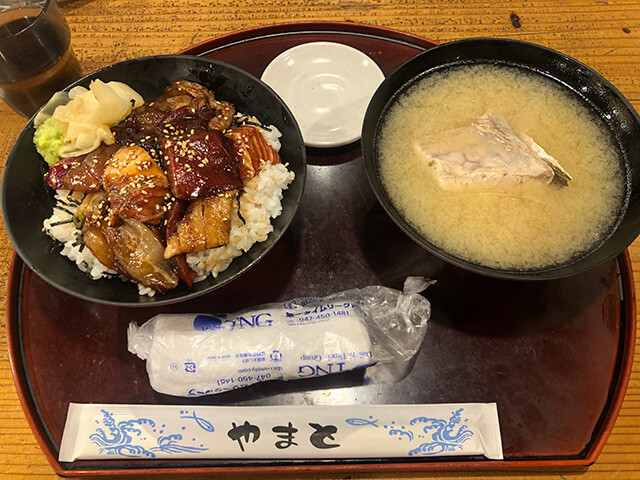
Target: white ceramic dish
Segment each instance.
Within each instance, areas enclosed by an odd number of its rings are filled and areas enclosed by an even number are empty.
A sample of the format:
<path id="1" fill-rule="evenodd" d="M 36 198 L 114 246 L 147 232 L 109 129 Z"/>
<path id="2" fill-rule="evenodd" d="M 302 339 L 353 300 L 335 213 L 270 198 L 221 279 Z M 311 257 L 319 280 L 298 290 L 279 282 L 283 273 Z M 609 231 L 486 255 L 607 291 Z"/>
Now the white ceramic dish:
<path id="1" fill-rule="evenodd" d="M 338 147 L 357 141 L 360 137 L 364 117 L 368 104 L 376 90 L 384 79 L 384 75 L 376 63 L 369 57 L 357 49 L 343 44 L 330 42 L 313 42 L 295 46 L 279 55 L 267 66 L 260 79 L 273 88 L 292 111 L 301 129 L 305 145 L 312 147 Z"/>

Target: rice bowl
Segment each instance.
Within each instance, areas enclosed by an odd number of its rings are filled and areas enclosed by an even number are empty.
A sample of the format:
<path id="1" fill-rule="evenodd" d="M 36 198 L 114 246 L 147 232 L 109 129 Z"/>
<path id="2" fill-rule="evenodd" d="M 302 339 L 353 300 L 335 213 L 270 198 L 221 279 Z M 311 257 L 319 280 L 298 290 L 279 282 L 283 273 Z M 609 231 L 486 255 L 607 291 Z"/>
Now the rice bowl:
<path id="1" fill-rule="evenodd" d="M 77 83 L 86 86 L 93 79 L 124 81 L 132 85 L 145 98 L 156 96 L 172 81 L 184 79 L 214 86 L 221 97 L 234 102 L 239 110 L 256 116 L 266 125 L 274 125 L 282 132 L 280 153 L 283 163 L 287 163 L 296 179 L 285 178 L 273 184 L 283 186 L 291 180 L 288 189 L 276 194 L 281 197 L 280 208 L 269 205 L 270 212 L 281 210 L 281 214 L 271 221 L 271 232 L 266 234 L 267 239 L 256 244 L 229 264 L 226 270 L 219 269 L 216 277 L 199 275 L 198 282 L 190 289 L 182 285 L 172 291 L 151 297 L 139 295 L 138 289 L 130 282 L 122 282 L 118 276 L 94 267 L 85 268 L 95 276 L 102 275 L 100 279 L 93 282 L 76 265 L 76 261 L 89 265 L 85 254 L 68 246 L 64 247 L 53 241 L 43 230 L 43 221 L 52 215 L 53 207 L 62 197 L 46 186 L 43 180 L 44 166 L 33 146 L 33 120 L 29 123 L 16 142 L 7 162 L 2 189 L 2 204 L 5 223 L 11 240 L 18 253 L 29 267 L 48 282 L 65 292 L 81 298 L 107 304 L 137 306 L 169 304 L 201 295 L 225 284 L 253 265 L 272 248 L 291 222 L 302 193 L 306 171 L 306 160 L 301 135 L 294 118 L 283 103 L 266 85 L 245 72 L 224 63 L 202 58 L 178 55 L 170 55 L 129 60 L 92 73 Z M 74 260 L 51 253 L 63 248 Z M 204 259 L 193 259 L 194 266 Z M 283 177 L 282 172 L 275 176 Z"/>

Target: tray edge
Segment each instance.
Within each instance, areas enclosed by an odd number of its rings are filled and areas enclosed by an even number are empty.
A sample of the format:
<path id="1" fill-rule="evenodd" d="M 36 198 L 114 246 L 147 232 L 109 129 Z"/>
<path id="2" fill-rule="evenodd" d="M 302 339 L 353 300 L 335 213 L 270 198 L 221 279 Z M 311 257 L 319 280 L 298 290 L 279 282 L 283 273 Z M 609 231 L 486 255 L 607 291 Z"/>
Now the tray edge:
<path id="1" fill-rule="evenodd" d="M 636 298 L 630 254 L 626 250 L 616 259 L 627 282 L 623 278 L 625 314 L 625 338 L 620 347 L 622 351 L 620 371 L 612 389 L 612 399 L 600 425 L 600 430 L 584 458 L 576 459 L 509 460 L 497 461 L 484 460 L 407 463 L 376 463 L 334 464 L 330 465 L 320 464 L 231 467 L 141 468 L 132 469 L 74 470 L 65 470 L 52 453 L 54 449 L 42 433 L 41 428 L 46 430 L 46 426 L 40 425 L 39 416 L 24 375 L 26 369 L 21 355 L 19 361 L 14 354 L 19 350 L 14 343 L 20 340 L 16 330 L 17 326 L 11 324 L 11 312 L 20 308 L 22 294 L 22 273 L 17 276 L 15 271 L 27 268 L 14 250 L 9 271 L 5 317 L 10 365 L 14 383 L 25 417 L 40 447 L 56 474 L 71 477 L 81 476 L 165 474 L 267 473 L 328 472 L 338 473 L 376 471 L 450 471 L 524 469 L 536 467 L 570 469 L 589 466 L 595 462 L 604 447 L 619 414 L 630 378 L 633 363 L 634 349 L 627 347 L 635 345 L 636 331 Z M 181 50 L 177 54 L 200 55 L 215 48 L 228 46 L 255 38 L 254 33 L 259 32 L 264 36 L 277 33 L 300 33 L 300 27 L 320 33 L 333 28 L 336 33 L 372 35 L 371 30 L 389 35 L 389 39 L 409 44 L 407 38 L 415 40 L 415 48 L 429 48 L 438 44 L 434 41 L 411 33 L 385 27 L 356 22 L 314 21 L 301 21 L 272 24 L 234 31 L 208 39 Z"/>

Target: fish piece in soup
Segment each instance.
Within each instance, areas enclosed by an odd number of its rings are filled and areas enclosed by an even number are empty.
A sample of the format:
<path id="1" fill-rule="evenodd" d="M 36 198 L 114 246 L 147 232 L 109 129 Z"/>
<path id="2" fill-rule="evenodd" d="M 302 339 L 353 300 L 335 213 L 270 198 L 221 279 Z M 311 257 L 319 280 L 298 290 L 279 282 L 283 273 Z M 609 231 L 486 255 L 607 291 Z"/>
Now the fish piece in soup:
<path id="1" fill-rule="evenodd" d="M 548 184 L 554 181 L 565 186 L 572 177 L 560 164 L 529 136 L 513 129 L 500 114 L 488 113 L 474 121 L 471 125 L 420 138 L 415 141 L 414 148 L 425 160 L 430 167 L 440 187 L 444 190 L 455 190 L 472 186 L 480 187 L 516 184 L 528 182 L 542 182 Z"/>

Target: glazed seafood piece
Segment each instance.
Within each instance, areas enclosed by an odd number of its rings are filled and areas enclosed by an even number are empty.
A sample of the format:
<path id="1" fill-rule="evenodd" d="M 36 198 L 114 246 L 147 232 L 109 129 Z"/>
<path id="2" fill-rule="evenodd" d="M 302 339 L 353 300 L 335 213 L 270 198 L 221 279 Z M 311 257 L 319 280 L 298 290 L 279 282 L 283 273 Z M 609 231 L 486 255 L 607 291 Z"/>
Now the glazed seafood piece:
<path id="1" fill-rule="evenodd" d="M 66 158 L 52 165 L 46 175 L 47 184 L 52 188 L 56 190 L 64 189 L 78 191 L 85 193 L 96 192 L 102 189 L 102 177 L 108 161 L 122 145 L 116 144 L 108 146 L 102 144 L 95 150 L 86 155 Z"/>
<path id="2" fill-rule="evenodd" d="M 164 254 L 166 259 L 181 254 L 204 250 L 228 244 L 231 230 L 231 218 L 233 211 L 237 209 L 236 190 L 225 195 L 196 200 L 190 203 L 185 214 L 173 230 L 167 237 L 167 247 Z"/>
<path id="3" fill-rule="evenodd" d="M 146 287 L 158 291 L 170 290 L 178 285 L 178 276 L 175 266 L 169 261 L 164 258 L 164 247 L 157 232 L 143 223 L 135 219 L 124 219 L 119 226 L 106 226 L 102 231 L 107 243 L 114 256 L 116 270 L 123 275 L 136 281 Z"/>
<path id="4" fill-rule="evenodd" d="M 113 156 L 106 167 L 103 176 L 103 187 L 107 194 L 111 208 L 110 215 L 124 219 L 129 217 L 150 225 L 158 225 L 163 220 L 167 202 L 171 197 L 168 178 L 160 167 L 143 148 L 136 146 L 127 146 L 119 149 Z"/>
<path id="5" fill-rule="evenodd" d="M 138 107 L 113 130 L 116 144 L 99 148 L 85 155 L 66 159 L 54 164 L 47 175 L 47 182 L 53 189 L 84 193 L 73 219 L 79 244 L 87 249 L 104 268 L 137 282 L 141 287 L 141 293 L 154 294 L 175 288 L 181 278 L 189 287 L 197 278 L 187 259 L 187 255 L 204 255 L 216 249 L 226 249 L 231 259 L 249 248 L 252 243 L 266 238 L 241 239 L 240 246 L 232 246 L 243 233 L 232 234 L 232 228 L 241 229 L 247 221 L 238 214 L 246 181 L 264 173 L 277 179 L 272 188 L 278 202 L 294 175 L 281 165 L 279 155 L 263 135 L 268 129 L 239 122 L 233 104 L 216 100 L 213 93 L 197 83 L 179 81 L 166 88 L 162 95 Z M 210 271 L 214 276 L 228 266 L 229 258 L 225 258 L 224 265 L 214 265 L 207 272 L 198 267 L 198 280 Z M 268 222 L 280 212 L 271 206 L 272 211 L 266 218 Z M 281 166 L 274 170 L 264 168 L 267 164 Z"/>
<path id="6" fill-rule="evenodd" d="M 114 128 L 116 141 L 120 143 L 128 143 L 132 142 L 154 147 L 154 141 L 165 135 L 185 132 L 192 128 L 201 128 L 224 131 L 232 125 L 235 113 L 235 108 L 231 103 L 216 100 L 214 93 L 196 83 L 182 80 L 175 82 L 165 89 L 162 95 L 136 109 L 119 125 Z"/>
<path id="7" fill-rule="evenodd" d="M 234 154 L 231 141 L 219 130 L 191 129 L 186 133 L 163 137 L 160 141 L 163 157 L 174 197 L 186 200 L 192 200 L 217 196 L 229 191 L 236 190 L 243 186 L 238 159 Z"/>
<path id="8" fill-rule="evenodd" d="M 280 163 L 280 158 L 277 152 L 271 146 L 257 128 L 250 126 L 241 126 L 234 129 L 226 134 L 227 138 L 232 140 L 234 153 L 239 162 L 240 171 L 242 179 L 253 178 L 260 170 L 264 162 L 274 163 Z"/>

